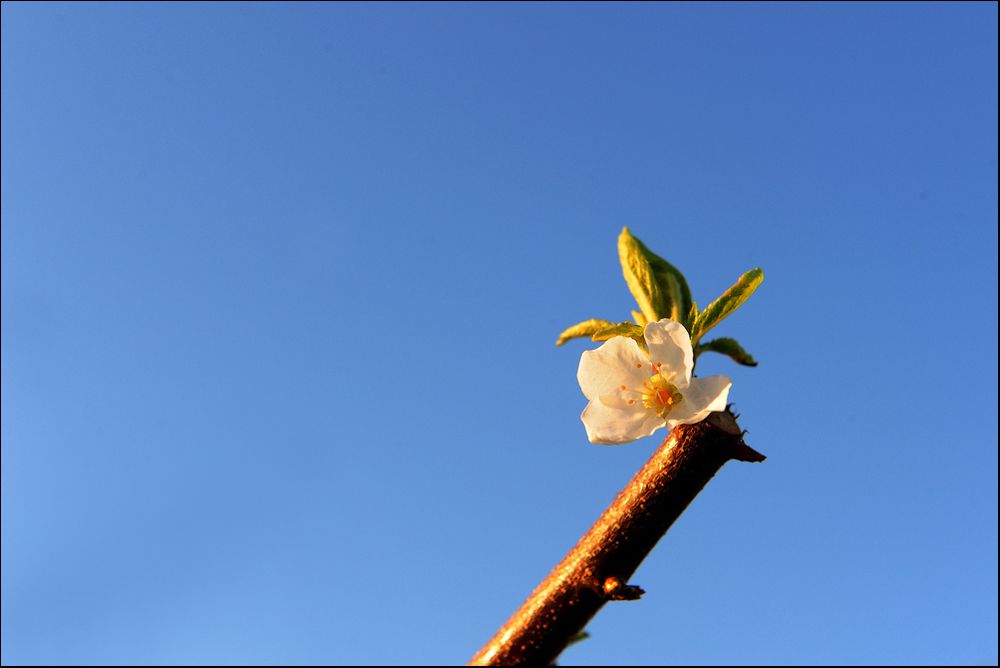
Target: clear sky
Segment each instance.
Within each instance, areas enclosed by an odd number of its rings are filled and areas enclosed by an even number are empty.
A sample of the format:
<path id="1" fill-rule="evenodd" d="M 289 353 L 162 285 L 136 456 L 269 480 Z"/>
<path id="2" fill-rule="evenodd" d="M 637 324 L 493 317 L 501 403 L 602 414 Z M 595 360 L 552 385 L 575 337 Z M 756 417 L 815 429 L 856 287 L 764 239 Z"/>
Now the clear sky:
<path id="1" fill-rule="evenodd" d="M 752 370 L 706 355 L 698 370 L 729 375 L 749 444 L 768 455 L 766 464 L 727 464 L 632 578 L 648 592 L 640 602 L 608 605 L 589 627 L 593 638 L 566 651 L 565 664 L 997 662 L 997 3 L 819 5 L 603 4 L 2 4 L 2 658 L 4 663 L 463 663 L 491 636 L 656 448 L 662 434 L 618 448 L 590 445 L 578 416 L 586 403 L 575 380 L 580 355 L 592 342 L 552 345 L 562 328 L 588 317 L 624 320 L 633 306 L 618 264 L 615 241 L 623 225 L 683 270 L 703 306 L 751 266 L 767 272 L 758 294 L 715 331 L 739 339 L 761 364 Z"/>

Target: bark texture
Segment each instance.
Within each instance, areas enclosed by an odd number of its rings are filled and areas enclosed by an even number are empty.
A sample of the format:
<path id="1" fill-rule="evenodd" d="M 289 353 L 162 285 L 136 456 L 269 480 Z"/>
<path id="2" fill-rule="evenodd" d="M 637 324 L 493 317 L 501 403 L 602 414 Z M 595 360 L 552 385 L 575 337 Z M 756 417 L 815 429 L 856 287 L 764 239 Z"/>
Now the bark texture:
<path id="1" fill-rule="evenodd" d="M 710 479 L 730 459 L 753 462 L 764 461 L 764 456 L 747 446 L 733 414 L 728 410 L 712 414 L 700 423 L 676 428 L 576 545 L 495 635 L 470 661 L 468 665 L 550 665 L 608 600 L 634 600 L 643 594 L 642 589 L 626 583 L 649 552 Z"/>

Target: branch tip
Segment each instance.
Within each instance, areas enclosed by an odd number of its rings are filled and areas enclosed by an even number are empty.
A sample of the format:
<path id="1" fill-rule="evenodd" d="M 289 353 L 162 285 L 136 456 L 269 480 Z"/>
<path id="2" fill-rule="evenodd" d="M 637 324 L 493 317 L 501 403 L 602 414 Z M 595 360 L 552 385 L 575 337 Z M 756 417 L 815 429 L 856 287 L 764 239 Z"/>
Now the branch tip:
<path id="1" fill-rule="evenodd" d="M 752 448 L 745 443 L 741 439 L 740 443 L 736 447 L 736 451 L 733 458 L 739 461 L 754 463 L 759 463 L 766 460 L 766 456 Z"/>

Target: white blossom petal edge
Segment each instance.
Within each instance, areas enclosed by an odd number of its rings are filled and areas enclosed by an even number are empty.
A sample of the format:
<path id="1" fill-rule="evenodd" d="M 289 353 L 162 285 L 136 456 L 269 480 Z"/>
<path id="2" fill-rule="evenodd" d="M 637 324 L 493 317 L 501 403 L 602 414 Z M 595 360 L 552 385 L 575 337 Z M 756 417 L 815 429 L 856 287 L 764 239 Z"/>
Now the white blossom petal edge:
<path id="1" fill-rule="evenodd" d="M 634 339 L 620 336 L 610 339 L 597 349 L 582 353 L 577 376 L 580 387 L 589 402 L 581 416 L 591 443 L 613 445 L 626 443 L 650 435 L 660 428 L 700 422 L 711 412 L 725 410 L 731 381 L 726 375 L 692 379 L 693 355 L 689 335 L 682 325 L 669 318 L 645 325 L 644 336 L 649 354 L 644 353 Z"/>

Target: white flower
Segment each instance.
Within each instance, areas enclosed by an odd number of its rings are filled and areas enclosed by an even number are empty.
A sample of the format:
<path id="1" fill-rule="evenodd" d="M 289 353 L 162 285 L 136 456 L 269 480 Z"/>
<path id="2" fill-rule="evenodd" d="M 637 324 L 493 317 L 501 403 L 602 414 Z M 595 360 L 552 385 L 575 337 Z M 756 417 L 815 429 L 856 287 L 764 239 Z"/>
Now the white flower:
<path id="1" fill-rule="evenodd" d="M 581 415 L 590 442 L 600 444 L 622 444 L 650 435 L 660 428 L 699 422 L 712 412 L 724 410 L 732 381 L 723 375 L 692 379 L 693 354 L 689 335 L 683 326 L 669 318 L 645 325 L 644 336 L 649 354 L 644 353 L 634 339 L 619 336 L 606 341 L 599 349 L 583 352 L 578 371 L 578 381 L 589 403 Z"/>

